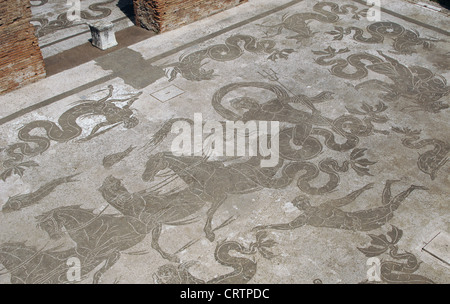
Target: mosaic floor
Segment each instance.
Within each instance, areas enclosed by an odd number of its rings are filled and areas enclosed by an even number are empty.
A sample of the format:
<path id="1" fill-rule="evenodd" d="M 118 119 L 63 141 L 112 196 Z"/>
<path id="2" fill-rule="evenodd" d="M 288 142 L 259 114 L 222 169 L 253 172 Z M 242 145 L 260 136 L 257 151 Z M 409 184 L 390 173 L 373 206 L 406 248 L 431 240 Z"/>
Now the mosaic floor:
<path id="1" fill-rule="evenodd" d="M 113 22 L 116 32 L 133 25 L 133 7 L 132 0 L 80 0 L 80 14 L 81 20 L 77 20 L 72 17 L 75 13 L 76 3 L 77 0 L 31 0 L 31 6 L 33 17 L 31 23 L 35 26 L 36 32 L 43 56 L 46 58 L 87 42 L 91 37 L 90 30 L 88 24 L 101 20 Z"/>
<path id="2" fill-rule="evenodd" d="M 368 21 L 365 1 L 349 0 L 337 2 L 256 0 L 186 27 L 148 39 L 0 97 L 1 164 L 0 179 L 0 245 L 1 283 L 386 283 L 450 283 L 449 237 L 450 149 L 449 97 L 450 61 L 450 22 L 447 16 L 398 1 L 384 5 L 380 21 Z M 278 157 L 273 167 L 261 167 L 264 156 L 222 156 L 212 154 L 222 136 L 198 155 L 182 156 L 173 153 L 173 126 L 199 127 L 193 121 L 201 113 L 204 122 L 215 121 L 215 131 L 228 122 L 280 122 Z M 200 139 L 210 144 L 212 129 Z"/>

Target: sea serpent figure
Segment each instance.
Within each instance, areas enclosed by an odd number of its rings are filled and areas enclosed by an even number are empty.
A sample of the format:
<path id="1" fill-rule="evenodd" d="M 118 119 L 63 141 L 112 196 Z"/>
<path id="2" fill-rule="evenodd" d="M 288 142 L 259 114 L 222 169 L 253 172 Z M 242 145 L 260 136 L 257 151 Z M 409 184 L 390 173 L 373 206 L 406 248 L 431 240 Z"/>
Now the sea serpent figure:
<path id="1" fill-rule="evenodd" d="M 399 24 L 387 21 L 388 22 L 375 22 L 366 27 L 368 33 L 372 36 L 368 37 L 364 37 L 364 31 L 357 27 L 352 26 L 344 29 L 343 27 L 335 27 L 334 31 L 327 32 L 327 34 L 334 35 L 334 40 L 342 40 L 343 37 L 354 32 L 353 39 L 359 42 L 371 44 L 382 44 L 386 37 L 394 40 L 393 46 L 394 50 L 393 53 L 404 54 L 412 54 L 416 52 L 414 48 L 415 46 L 422 45 L 424 49 L 431 49 L 433 45 L 430 42 L 438 42 L 442 40 L 427 38 L 421 38 L 419 33 L 414 30 L 408 30 Z"/>
<path id="2" fill-rule="evenodd" d="M 403 145 L 411 149 L 420 149 L 429 146 L 434 148 L 424 153 L 419 155 L 417 162 L 418 167 L 421 171 L 430 176 L 431 180 L 436 180 L 438 172 L 448 161 L 448 155 L 450 151 L 450 143 L 438 139 L 432 138 L 420 140 L 420 135 L 421 131 L 417 131 L 407 128 L 403 128 L 393 127 L 392 129 L 395 133 L 403 134 L 407 137 L 401 140 Z"/>
<path id="3" fill-rule="evenodd" d="M 220 62 L 232 61 L 240 57 L 244 54 L 244 50 L 256 54 L 269 54 L 268 59 L 274 61 L 280 58 L 287 59 L 289 54 L 295 51 L 292 49 L 286 49 L 280 50 L 276 49 L 276 41 L 265 39 L 258 39 L 250 35 L 236 34 L 226 39 L 224 44 L 217 44 L 206 48 L 180 57 L 178 62 L 161 66 L 161 68 L 165 69 L 170 81 L 174 81 L 179 73 L 185 79 L 192 81 L 197 81 L 210 80 L 214 78 L 215 70 L 205 70 L 202 66 L 206 64 L 205 60 L 210 59 Z M 243 50 L 240 45 L 241 41 L 243 44 Z"/>
<path id="4" fill-rule="evenodd" d="M 298 43 L 307 38 L 313 37 L 315 33 L 311 29 L 309 25 L 310 21 L 318 21 L 322 23 L 334 23 L 340 20 L 339 15 L 343 15 L 348 14 L 350 10 L 354 19 L 359 19 L 360 15 L 365 17 L 368 9 L 364 9 L 358 12 L 358 7 L 353 5 L 343 5 L 341 8 L 337 3 L 323 1 L 316 3 L 313 7 L 314 13 L 307 12 L 305 13 L 287 14 L 283 16 L 282 23 L 274 25 L 259 25 L 266 30 L 266 37 L 269 38 L 274 37 L 281 34 L 284 29 L 292 31 L 296 33 L 296 35 L 287 37 L 287 39 L 295 39 Z M 273 29 L 277 30 L 276 33 L 271 35 L 267 32 Z M 330 7 L 330 11 L 324 9 Z"/>
<path id="5" fill-rule="evenodd" d="M 208 161 L 205 157 L 175 156 L 170 152 L 162 152 L 149 156 L 142 179 L 152 183 L 157 175 L 171 168 L 173 177 L 179 178 L 185 182 L 190 192 L 194 193 L 202 198 L 202 201 L 211 203 L 211 207 L 207 212 L 207 218 L 204 230 L 208 239 L 212 241 L 215 237 L 212 227 L 212 219 L 219 208 L 231 194 L 242 194 L 255 192 L 265 188 L 270 189 L 284 189 L 297 179 L 297 186 L 306 193 L 313 195 L 320 195 L 334 190 L 340 183 L 339 172 L 348 172 L 350 165 L 359 175 L 370 175 L 367 166 L 375 163 L 362 158 L 366 149 L 356 149 L 351 153 L 350 161 L 345 161 L 341 167 L 335 160 L 328 158 L 320 162 L 318 166 L 310 162 L 287 162 L 280 157 L 278 165 L 270 168 L 260 168 L 260 157 L 252 157 L 248 161 L 225 166 L 224 161 Z M 322 172 L 328 175 L 328 181 L 320 187 L 311 186 L 310 182 Z M 135 209 L 140 211 L 143 206 Z M 222 185 L 217 188 L 217 184 Z M 184 198 L 180 194 L 180 199 Z M 306 172 L 300 175 L 302 171 Z"/>
<path id="6" fill-rule="evenodd" d="M 389 250 L 389 257 L 393 258 L 396 261 L 391 261 L 384 259 L 380 261 L 379 268 L 380 281 L 390 284 L 435 284 L 432 280 L 424 276 L 416 274 L 414 273 L 420 268 L 420 263 L 415 255 L 409 252 L 399 253 L 398 243 L 403 235 L 403 231 L 393 225 L 392 228 L 386 235 L 377 235 L 369 234 L 371 241 L 370 246 L 365 248 L 356 248 L 369 258 L 379 256 Z M 367 280 L 361 283 L 372 283 Z M 400 262 L 399 260 L 405 260 L 404 262 Z"/>
<path id="7" fill-rule="evenodd" d="M 381 51 L 377 51 L 381 57 L 366 53 L 358 53 L 349 55 L 346 59 L 336 58 L 336 55 L 346 53 L 350 51 L 348 48 L 337 50 L 331 47 L 329 47 L 321 51 L 313 51 L 313 53 L 320 56 L 314 61 L 318 64 L 324 66 L 331 66 L 330 70 L 331 74 L 344 79 L 355 80 L 364 78 L 368 76 L 370 71 L 386 76 L 391 82 L 388 82 L 377 79 L 373 79 L 365 81 L 355 86 L 356 90 L 365 89 L 375 89 L 386 93 L 379 96 L 384 100 L 390 102 L 399 100 L 401 96 L 415 104 L 413 106 L 403 107 L 412 111 L 426 111 L 432 113 L 437 113 L 450 107 L 440 99 L 450 94 L 450 86 L 447 85 L 447 81 L 443 76 L 435 74 L 428 69 L 418 66 L 407 67 L 394 58 L 386 55 Z M 351 66 L 354 72 L 347 72 L 346 68 Z"/>
<path id="8" fill-rule="evenodd" d="M 112 96 L 114 88 L 110 84 L 107 96 L 98 100 L 85 100 L 63 113 L 58 120 L 58 124 L 45 120 L 39 120 L 28 123 L 19 130 L 18 137 L 22 142 L 16 143 L 9 146 L 5 149 L 5 153 L 11 158 L 3 162 L 3 166 L 7 169 L 1 176 L 8 177 L 13 172 L 23 176 L 23 171 L 17 169 L 21 164 L 25 156 L 29 157 L 33 157 L 43 153 L 50 147 L 52 140 L 61 143 L 67 142 L 78 137 L 82 134 L 83 130 L 76 121 L 80 118 L 97 115 L 103 116 L 106 120 L 98 124 L 93 128 L 89 136 L 80 140 L 81 142 L 90 140 L 116 127 L 121 124 L 128 129 L 133 128 L 139 124 L 138 118 L 134 116 L 131 106 L 139 97 L 142 93 L 134 94 L 130 97 L 123 99 L 112 99 Z M 46 132 L 46 136 L 30 135 L 35 129 L 44 129 Z M 115 102 L 126 103 L 123 107 L 116 106 Z M 30 142 L 36 145 L 31 147 Z M 107 129 L 100 131 L 101 129 L 107 127 Z"/>
<path id="9" fill-rule="evenodd" d="M 183 263 L 177 266 L 170 264 L 164 265 L 158 268 L 157 272 L 153 276 L 155 284 L 246 284 L 254 277 L 257 271 L 257 262 L 245 257 L 232 256 L 231 252 L 238 252 L 241 256 L 250 255 L 255 255 L 258 251 L 265 259 L 270 259 L 275 256 L 267 249 L 277 244 L 272 240 L 265 240 L 267 233 L 263 232 L 259 232 L 256 236 L 256 242 L 252 242 L 247 248 L 235 241 L 222 241 L 217 244 L 214 255 L 217 262 L 224 266 L 233 268 L 232 272 L 222 275 L 210 280 L 205 281 L 196 277 L 189 272 L 189 268 L 198 263 L 196 262 L 189 262 Z"/>

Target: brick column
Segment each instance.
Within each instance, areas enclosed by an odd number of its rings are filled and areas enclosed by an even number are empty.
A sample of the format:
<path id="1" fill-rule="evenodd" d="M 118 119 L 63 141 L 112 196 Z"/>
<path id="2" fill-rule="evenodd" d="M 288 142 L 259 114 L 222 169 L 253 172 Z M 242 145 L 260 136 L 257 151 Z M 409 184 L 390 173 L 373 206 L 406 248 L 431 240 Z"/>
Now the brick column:
<path id="1" fill-rule="evenodd" d="M 155 31 L 156 32 L 163 32 L 171 30 L 196 21 L 248 1 L 249 0 L 133 0 L 136 19 L 136 24 L 146 29 Z"/>
<path id="2" fill-rule="evenodd" d="M 34 26 L 30 23 L 31 15 L 30 0 L 0 0 L 0 94 L 10 91 L 45 77 L 45 70 L 43 58 L 35 34 Z"/>

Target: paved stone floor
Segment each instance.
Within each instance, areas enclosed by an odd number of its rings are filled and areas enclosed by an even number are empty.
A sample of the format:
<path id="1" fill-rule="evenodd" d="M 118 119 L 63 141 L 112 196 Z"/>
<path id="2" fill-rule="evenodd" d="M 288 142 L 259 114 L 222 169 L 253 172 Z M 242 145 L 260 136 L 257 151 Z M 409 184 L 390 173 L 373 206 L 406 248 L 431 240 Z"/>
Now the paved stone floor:
<path id="1" fill-rule="evenodd" d="M 91 36 L 88 24 L 101 20 L 114 22 L 115 30 L 121 30 L 133 25 L 134 16 L 132 0 L 84 0 L 80 1 L 80 20 L 74 20 L 70 17 L 75 13 L 71 13 L 70 8 L 75 8 L 76 0 L 31 0 L 31 5 L 33 17 L 31 22 L 35 27 L 42 53 L 45 58 L 52 56 L 86 42 Z"/>
<path id="2" fill-rule="evenodd" d="M 368 21 L 365 1 L 347 0 L 338 2 L 253 0 L 246 4 L 169 33 L 159 35 L 52 76 L 0 98 L 1 164 L 0 262 L 2 283 L 91 282 L 110 283 L 415 283 L 449 283 L 449 219 L 450 167 L 447 162 L 450 149 L 449 99 L 450 57 L 449 49 L 450 23 L 447 15 L 423 9 L 398 0 L 384 4 L 380 21 Z M 279 121 L 280 132 L 271 134 L 274 167 L 261 167 L 264 156 L 220 156 L 217 152 L 225 136 L 230 147 L 232 135 L 217 132 L 229 121 L 258 122 Z M 204 134 L 205 151 L 197 155 L 177 156 L 172 147 L 180 135 L 170 133 L 173 126 L 191 127 L 199 113 L 212 129 Z"/>

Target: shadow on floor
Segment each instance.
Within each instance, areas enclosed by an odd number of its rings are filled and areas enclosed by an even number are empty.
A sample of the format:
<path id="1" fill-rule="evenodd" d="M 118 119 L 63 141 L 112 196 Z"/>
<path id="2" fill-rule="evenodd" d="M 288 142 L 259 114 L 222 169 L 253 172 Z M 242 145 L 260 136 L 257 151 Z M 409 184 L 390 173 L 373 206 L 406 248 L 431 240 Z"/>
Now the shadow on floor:
<path id="1" fill-rule="evenodd" d="M 117 4 L 117 7 L 134 23 L 135 23 L 135 16 L 134 11 L 133 0 L 119 0 Z"/>
<path id="2" fill-rule="evenodd" d="M 116 47 L 103 51 L 95 47 L 90 42 L 62 52 L 58 54 L 44 59 L 46 68 L 47 76 L 51 76 L 58 73 L 90 61 L 107 54 L 129 46 L 136 43 L 156 35 L 155 33 L 136 26 L 132 26 L 123 30 L 116 32 L 116 37 L 118 44 Z"/>

